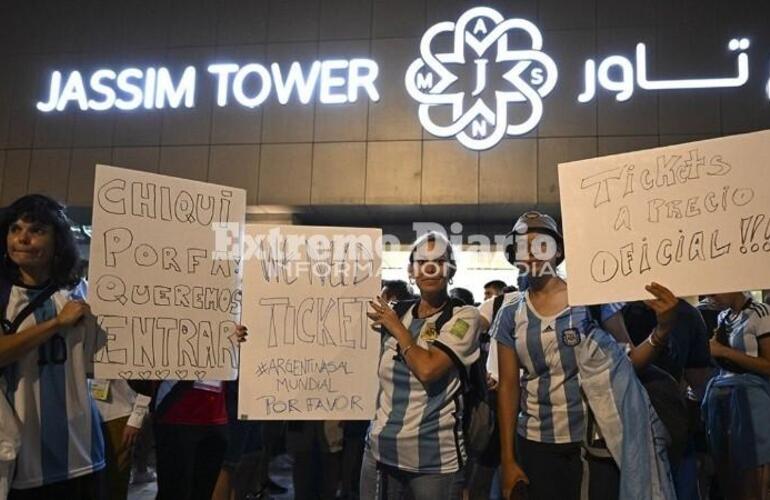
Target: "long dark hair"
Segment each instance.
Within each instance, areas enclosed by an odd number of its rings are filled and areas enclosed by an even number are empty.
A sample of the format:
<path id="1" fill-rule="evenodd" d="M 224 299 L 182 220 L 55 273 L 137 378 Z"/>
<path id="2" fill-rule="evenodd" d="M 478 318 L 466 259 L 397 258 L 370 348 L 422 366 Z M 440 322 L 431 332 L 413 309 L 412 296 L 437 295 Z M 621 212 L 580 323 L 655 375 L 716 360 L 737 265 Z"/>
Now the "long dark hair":
<path id="1" fill-rule="evenodd" d="M 65 212 L 65 206 L 46 196 L 38 194 L 30 194 L 20 198 L 4 209 L 0 218 L 0 254 L 3 258 L 0 262 L 0 275 L 8 281 L 15 282 L 19 280 L 19 267 L 8 257 L 7 236 L 11 225 L 19 220 L 29 223 L 35 223 L 52 227 L 54 232 L 54 252 L 50 280 L 60 288 L 72 289 L 80 282 L 81 266 L 77 244 L 71 229 L 72 224 Z"/>
<path id="2" fill-rule="evenodd" d="M 396 301 L 401 301 L 414 299 L 414 292 L 407 282 L 403 280 L 382 280 L 382 288 L 387 288 Z"/>

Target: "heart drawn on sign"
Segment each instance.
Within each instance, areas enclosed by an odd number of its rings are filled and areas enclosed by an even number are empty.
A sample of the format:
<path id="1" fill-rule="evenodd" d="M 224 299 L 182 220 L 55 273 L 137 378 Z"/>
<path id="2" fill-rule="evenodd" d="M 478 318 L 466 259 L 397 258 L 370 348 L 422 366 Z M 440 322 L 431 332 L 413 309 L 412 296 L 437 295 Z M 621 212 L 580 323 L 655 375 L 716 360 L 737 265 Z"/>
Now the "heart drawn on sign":
<path id="1" fill-rule="evenodd" d="M 145 371 L 141 371 L 138 373 L 139 377 L 145 380 L 149 379 L 152 374 L 151 370 L 147 370 Z"/>
<path id="2" fill-rule="evenodd" d="M 119 371 L 118 374 L 122 379 L 126 380 L 130 380 L 133 374 L 133 372 L 131 371 Z"/>
<path id="3" fill-rule="evenodd" d="M 187 378 L 188 374 L 188 370 L 176 370 L 175 372 L 177 376 L 180 380 L 183 380 Z"/>
<path id="4" fill-rule="evenodd" d="M 155 373 L 158 378 L 164 380 L 168 378 L 170 374 L 170 370 L 156 370 Z"/>
<path id="5" fill-rule="evenodd" d="M 195 374 L 198 380 L 203 380 L 206 374 L 206 371 L 202 370 L 198 370 L 200 371 L 196 371 Z"/>

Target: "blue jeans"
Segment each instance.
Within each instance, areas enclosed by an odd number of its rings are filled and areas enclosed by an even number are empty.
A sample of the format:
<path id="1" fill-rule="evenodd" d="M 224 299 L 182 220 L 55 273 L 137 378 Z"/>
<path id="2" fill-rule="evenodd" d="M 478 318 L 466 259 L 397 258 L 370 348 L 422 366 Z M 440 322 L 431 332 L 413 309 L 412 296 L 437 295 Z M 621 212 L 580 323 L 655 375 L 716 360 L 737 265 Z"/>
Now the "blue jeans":
<path id="1" fill-rule="evenodd" d="M 463 471 L 442 474 L 436 473 L 427 473 L 423 474 L 404 471 L 388 466 L 378 465 L 367 449 L 364 454 L 361 471 L 360 490 L 360 498 L 370 500 L 400 500 L 409 491 L 413 500 L 462 500 Z"/>

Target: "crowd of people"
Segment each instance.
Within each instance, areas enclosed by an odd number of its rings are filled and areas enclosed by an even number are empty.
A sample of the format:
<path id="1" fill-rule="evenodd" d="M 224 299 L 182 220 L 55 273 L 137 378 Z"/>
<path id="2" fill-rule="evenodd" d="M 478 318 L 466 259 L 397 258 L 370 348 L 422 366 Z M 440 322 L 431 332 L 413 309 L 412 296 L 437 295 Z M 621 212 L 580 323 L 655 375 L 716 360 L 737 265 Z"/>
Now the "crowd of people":
<path id="1" fill-rule="evenodd" d="M 0 265 L 0 390 L 0 499 L 126 499 L 136 445 L 150 429 L 154 436 L 158 491 L 160 500 L 262 498 L 286 492 L 268 473 L 271 459 L 284 449 L 291 458 L 295 499 L 583 499 L 766 499 L 770 488 L 770 307 L 743 291 L 702 296 L 699 302 L 678 298 L 661 282 L 644 287 L 650 300 L 570 307 L 566 278 L 558 271 L 564 259 L 563 239 L 557 223 L 548 215 L 529 211 L 517 219 L 509 236 L 524 236 L 528 243 L 506 246 L 505 257 L 519 272 L 516 287 L 498 279 L 484 285 L 484 301 L 477 305 L 471 291 L 451 286 L 457 270 L 455 250 L 443 234 L 423 234 L 410 248 L 407 281 L 385 281 L 379 296 L 372 299 L 368 315 L 380 343 L 376 413 L 371 421 L 250 422 L 237 420 L 237 381 L 159 382 L 93 379 L 90 359 L 100 340 L 87 302 L 83 268 L 63 205 L 43 195 L 26 195 L 7 207 L 0 218 L 2 261 Z M 238 326 L 239 341 L 247 341 L 247 327 Z M 547 259 L 545 248 L 556 248 Z"/>

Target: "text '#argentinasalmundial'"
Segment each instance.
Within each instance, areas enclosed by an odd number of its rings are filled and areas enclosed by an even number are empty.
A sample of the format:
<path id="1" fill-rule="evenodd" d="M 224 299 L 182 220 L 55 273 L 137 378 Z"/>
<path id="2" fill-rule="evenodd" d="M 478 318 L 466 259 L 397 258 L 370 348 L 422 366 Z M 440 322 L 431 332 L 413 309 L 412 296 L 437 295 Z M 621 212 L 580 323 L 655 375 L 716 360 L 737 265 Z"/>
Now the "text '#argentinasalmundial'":
<path id="1" fill-rule="evenodd" d="M 348 362 L 344 360 L 338 360 L 307 358 L 273 358 L 259 364 L 255 373 L 258 378 L 268 377 L 276 395 L 263 396 L 256 399 L 264 406 L 266 415 L 289 413 L 301 414 L 307 412 L 331 412 L 351 409 L 363 411 L 361 395 L 347 394 L 344 387 L 338 387 L 339 377 L 356 375 Z M 305 391 L 317 394 L 312 396 L 294 397 L 298 393 L 305 393 Z"/>

